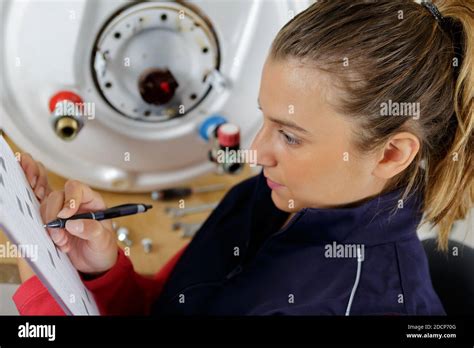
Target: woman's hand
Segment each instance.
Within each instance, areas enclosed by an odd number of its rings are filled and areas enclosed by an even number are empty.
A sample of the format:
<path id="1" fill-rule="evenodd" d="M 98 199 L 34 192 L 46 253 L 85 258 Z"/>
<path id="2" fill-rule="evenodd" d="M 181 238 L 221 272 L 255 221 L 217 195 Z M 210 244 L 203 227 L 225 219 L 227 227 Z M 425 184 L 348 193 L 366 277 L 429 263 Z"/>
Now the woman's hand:
<path id="1" fill-rule="evenodd" d="M 20 165 L 35 195 L 41 203 L 47 195 L 52 191 L 49 185 L 46 170 L 43 164 L 34 160 L 28 153 L 22 153 L 20 156 Z M 18 258 L 18 267 L 21 281 L 24 282 L 35 274 L 26 261 L 22 258 Z"/>
<path id="2" fill-rule="evenodd" d="M 94 220 L 83 219 L 79 220 L 68 220 L 64 229 L 48 229 L 51 238 L 61 251 L 67 253 L 72 263 L 78 271 L 88 274 L 97 275 L 110 269 L 116 263 L 118 248 L 115 234 L 110 220 L 98 221 Z M 65 183 L 64 191 L 52 191 L 41 205 L 41 214 L 44 222 L 46 223 L 57 218 L 67 218 L 79 213 L 99 211 L 107 208 L 100 194 L 92 190 L 89 186 L 74 180 L 70 180 Z"/>
<path id="3" fill-rule="evenodd" d="M 33 191 L 40 202 L 52 191 L 48 183 L 47 173 L 45 168 L 41 162 L 35 161 L 28 153 L 24 153 L 20 155 L 20 164 L 22 168 Z"/>
<path id="4" fill-rule="evenodd" d="M 113 231 L 111 221 L 107 220 L 100 222 L 93 220 L 73 220 L 66 222 L 66 229 L 47 229 L 53 241 L 63 252 L 67 253 L 76 269 L 87 274 L 96 275 L 104 272 L 111 268 L 116 262 L 118 248 L 115 235 Z M 77 181 L 67 181 L 63 191 L 52 191 L 48 183 L 45 167 L 40 162 L 36 162 L 29 154 L 23 153 L 20 158 L 20 164 L 34 192 L 41 204 L 40 210 L 44 224 L 59 217 L 66 218 L 79 213 L 106 209 L 106 205 L 100 195 L 89 187 Z M 24 259 L 19 258 L 18 262 L 20 277 L 23 282 L 35 274 Z"/>

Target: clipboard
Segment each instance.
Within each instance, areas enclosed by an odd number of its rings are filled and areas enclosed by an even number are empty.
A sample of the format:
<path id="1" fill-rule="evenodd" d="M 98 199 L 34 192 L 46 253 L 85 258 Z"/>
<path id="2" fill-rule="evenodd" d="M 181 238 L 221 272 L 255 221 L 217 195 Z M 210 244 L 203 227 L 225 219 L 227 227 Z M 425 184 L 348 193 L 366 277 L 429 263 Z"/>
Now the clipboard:
<path id="1" fill-rule="evenodd" d="M 67 315 L 100 315 L 99 310 L 93 296 L 83 283 L 78 272 L 72 264 L 68 256 L 57 248 L 44 227 L 40 212 L 40 205 L 28 182 L 26 177 L 17 159 L 8 145 L 3 136 L 0 135 L 0 227 L 12 243 L 10 247 L 11 251 L 25 258 L 36 274 Z"/>

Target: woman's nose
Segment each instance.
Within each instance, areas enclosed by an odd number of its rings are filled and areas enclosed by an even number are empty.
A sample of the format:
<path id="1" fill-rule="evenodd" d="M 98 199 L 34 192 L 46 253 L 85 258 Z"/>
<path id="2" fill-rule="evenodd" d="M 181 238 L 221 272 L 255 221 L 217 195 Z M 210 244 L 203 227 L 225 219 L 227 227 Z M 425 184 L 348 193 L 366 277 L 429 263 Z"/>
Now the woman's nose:
<path id="1" fill-rule="evenodd" d="M 267 131 L 263 125 L 257 134 L 254 139 L 250 147 L 250 151 L 256 151 L 257 165 L 270 167 L 276 165 L 276 160 L 271 140 Z"/>

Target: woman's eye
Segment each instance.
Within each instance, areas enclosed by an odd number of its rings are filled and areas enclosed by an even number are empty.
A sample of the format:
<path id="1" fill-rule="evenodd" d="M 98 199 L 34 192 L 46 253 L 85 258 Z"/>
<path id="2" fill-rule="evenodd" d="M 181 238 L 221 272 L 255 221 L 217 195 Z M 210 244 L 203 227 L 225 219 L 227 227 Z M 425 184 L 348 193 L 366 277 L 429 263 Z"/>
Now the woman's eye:
<path id="1" fill-rule="evenodd" d="M 296 138 L 286 133 L 282 130 L 281 129 L 279 130 L 280 134 L 282 134 L 284 138 L 286 143 L 290 145 L 296 145 L 300 144 L 300 141 Z"/>

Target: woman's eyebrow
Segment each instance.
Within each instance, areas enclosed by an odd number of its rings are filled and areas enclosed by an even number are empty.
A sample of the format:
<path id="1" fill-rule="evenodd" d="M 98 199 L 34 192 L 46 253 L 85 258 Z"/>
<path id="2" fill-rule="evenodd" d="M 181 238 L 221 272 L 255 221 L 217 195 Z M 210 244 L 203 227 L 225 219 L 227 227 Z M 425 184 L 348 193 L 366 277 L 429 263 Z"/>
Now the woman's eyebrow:
<path id="1" fill-rule="evenodd" d="M 303 133 L 305 134 L 309 134 L 309 132 L 292 121 L 282 120 L 277 119 L 272 117 L 268 117 L 269 120 L 273 122 L 292 129 Z"/>
<path id="2" fill-rule="evenodd" d="M 268 117 L 268 119 L 275 123 L 282 125 L 297 131 L 301 132 L 305 134 L 309 134 L 309 132 L 292 121 L 280 120 L 272 117 Z M 263 110 L 262 109 L 260 105 L 259 100 L 257 100 L 258 108 L 259 110 Z"/>

